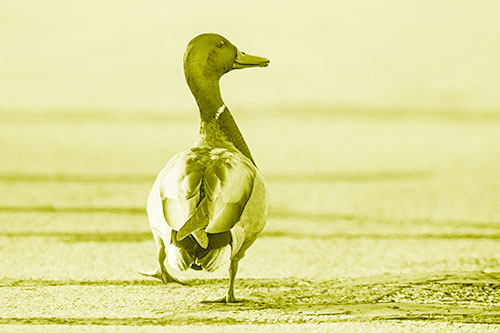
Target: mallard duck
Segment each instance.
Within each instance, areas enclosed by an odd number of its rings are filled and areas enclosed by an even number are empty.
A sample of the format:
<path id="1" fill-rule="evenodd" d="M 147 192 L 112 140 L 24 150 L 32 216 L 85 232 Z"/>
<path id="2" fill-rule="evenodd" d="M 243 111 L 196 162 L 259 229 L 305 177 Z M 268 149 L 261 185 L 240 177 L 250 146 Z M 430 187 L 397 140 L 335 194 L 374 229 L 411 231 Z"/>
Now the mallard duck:
<path id="1" fill-rule="evenodd" d="M 201 121 L 199 136 L 193 147 L 174 156 L 159 173 L 148 198 L 147 211 L 150 225 L 158 250 L 158 269 L 141 274 L 161 279 L 164 283 L 175 282 L 182 283 L 168 272 L 164 264 L 166 257 L 169 265 L 180 271 L 191 269 L 212 272 L 229 262 L 229 285 L 226 295 L 216 302 L 235 303 L 234 284 L 239 262 L 264 228 L 267 210 L 265 184 L 248 147 L 229 110 L 223 101 L 220 93 L 219 80 L 225 74 L 235 69 L 268 66 L 270 60 L 243 53 L 224 37 L 218 34 L 208 33 L 199 35 L 190 41 L 184 55 L 184 72 L 187 83 L 198 105 Z"/>

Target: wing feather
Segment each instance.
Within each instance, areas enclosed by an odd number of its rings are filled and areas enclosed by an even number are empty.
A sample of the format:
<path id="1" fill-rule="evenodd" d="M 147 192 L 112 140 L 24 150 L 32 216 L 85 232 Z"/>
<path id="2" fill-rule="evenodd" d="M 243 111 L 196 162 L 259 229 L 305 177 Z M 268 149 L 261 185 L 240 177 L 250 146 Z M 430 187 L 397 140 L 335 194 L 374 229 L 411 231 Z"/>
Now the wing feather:
<path id="1" fill-rule="evenodd" d="M 180 241 L 185 238 L 190 234 L 195 231 L 199 229 L 205 229 L 209 223 L 209 219 L 207 203 L 208 203 L 207 197 L 205 197 L 195 211 L 191 216 L 178 231 L 177 240 Z"/>
<path id="2" fill-rule="evenodd" d="M 203 229 L 209 233 L 223 232 L 231 229 L 238 221 L 252 192 L 256 170 L 253 164 L 244 156 L 236 152 L 225 149 L 206 149 L 195 148 L 177 155 L 168 163 L 164 170 L 160 184 L 160 189 L 165 219 L 168 225 L 173 229 L 178 231 L 179 240 L 198 230 Z"/>
<path id="3" fill-rule="evenodd" d="M 246 158 L 241 156 L 231 158 L 229 163 L 225 162 L 217 163 L 205 172 L 205 179 L 209 179 L 217 182 L 217 186 L 210 186 L 217 189 L 211 195 L 211 199 L 209 203 L 210 222 L 206 229 L 207 232 L 212 233 L 224 232 L 231 229 L 238 220 L 250 196 L 253 185 L 253 180 L 255 176 L 255 168 Z"/>

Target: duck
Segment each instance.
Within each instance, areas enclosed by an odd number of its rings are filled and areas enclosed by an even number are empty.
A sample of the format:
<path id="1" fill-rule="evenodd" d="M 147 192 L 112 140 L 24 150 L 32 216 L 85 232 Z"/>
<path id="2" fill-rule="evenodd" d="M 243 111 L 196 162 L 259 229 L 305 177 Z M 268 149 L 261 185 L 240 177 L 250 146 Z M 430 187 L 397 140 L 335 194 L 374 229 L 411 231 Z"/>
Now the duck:
<path id="1" fill-rule="evenodd" d="M 265 58 L 244 53 L 223 36 L 213 33 L 204 33 L 193 38 L 187 45 L 183 60 L 185 79 L 198 107 L 200 116 L 199 136 L 192 147 L 173 156 L 157 176 L 147 201 L 147 212 L 149 224 L 157 247 L 157 268 L 150 272 L 141 272 L 141 274 L 161 280 L 165 284 L 170 282 L 185 284 L 166 269 L 165 261 L 180 273 L 190 269 L 212 272 L 229 263 L 229 280 L 226 295 L 212 302 L 229 303 L 238 303 L 234 295 L 234 285 L 239 263 L 265 226 L 267 213 L 267 194 L 263 176 L 258 169 L 250 150 L 230 111 L 222 99 L 219 84 L 221 77 L 232 70 L 268 66 L 270 61 Z"/>

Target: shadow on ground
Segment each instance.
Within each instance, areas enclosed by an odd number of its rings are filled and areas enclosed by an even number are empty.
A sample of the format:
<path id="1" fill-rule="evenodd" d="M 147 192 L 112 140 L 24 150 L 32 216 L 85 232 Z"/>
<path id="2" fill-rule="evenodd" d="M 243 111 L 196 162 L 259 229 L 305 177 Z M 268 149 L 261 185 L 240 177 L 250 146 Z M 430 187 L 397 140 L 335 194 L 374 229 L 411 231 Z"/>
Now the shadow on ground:
<path id="1" fill-rule="evenodd" d="M 104 317 L 52 317 L 48 316 L 30 317 L 0 317 L 0 324 L 25 324 L 46 325 L 50 324 L 97 325 L 180 325 L 188 323 L 203 324 L 266 324 L 279 322 L 285 317 L 288 323 L 319 322 L 331 322 L 357 320 L 426 320 L 496 324 L 500 324 L 500 273 L 476 272 L 450 272 L 438 274 L 430 274 L 412 277 L 388 275 L 342 281 L 333 280 L 325 281 L 315 281 L 291 278 L 285 279 L 242 279 L 237 281 L 237 292 L 243 296 L 243 301 L 234 305 L 193 303 L 185 302 L 175 307 L 175 316 L 171 315 L 172 310 L 166 310 L 162 307 L 156 307 L 154 316 Z M 188 286 L 171 285 L 165 286 L 153 280 L 135 280 L 84 281 L 68 280 L 1 280 L 0 288 L 90 287 L 90 289 L 104 287 L 132 288 L 136 287 L 152 289 L 153 295 L 172 288 L 177 293 L 197 294 L 202 290 L 208 294 L 221 293 L 225 288 L 227 283 L 226 279 L 195 279 L 188 281 Z"/>
<path id="2" fill-rule="evenodd" d="M 307 239 L 321 239 L 325 240 L 346 239 L 440 239 L 484 239 L 495 240 L 500 239 L 500 233 L 489 234 L 485 233 L 464 233 L 460 234 L 452 233 L 401 233 L 396 232 L 391 234 L 387 233 L 355 233 L 351 234 L 341 233 L 311 234 L 307 234 L 295 232 L 279 231 L 262 232 L 261 238 L 270 237 L 278 238 Z M 137 242 L 148 241 L 152 239 L 151 232 L 3 232 L 0 236 L 13 238 L 18 237 L 51 237 L 63 242 L 71 243 L 86 242 Z"/>
<path id="3" fill-rule="evenodd" d="M 274 183 L 295 183 L 299 182 L 308 184 L 312 182 L 326 183 L 353 182 L 385 182 L 426 179 L 430 177 L 431 173 L 427 171 L 403 171 L 398 170 L 394 171 L 355 172 L 321 173 L 279 174 L 272 173 L 265 175 L 266 180 Z M 0 181 L 5 182 L 18 182 L 27 183 L 40 182 L 44 183 L 48 182 L 65 183 L 96 183 L 100 184 L 107 183 L 152 183 L 155 178 L 155 174 L 72 174 L 64 173 L 58 174 L 50 173 L 0 173 Z"/>

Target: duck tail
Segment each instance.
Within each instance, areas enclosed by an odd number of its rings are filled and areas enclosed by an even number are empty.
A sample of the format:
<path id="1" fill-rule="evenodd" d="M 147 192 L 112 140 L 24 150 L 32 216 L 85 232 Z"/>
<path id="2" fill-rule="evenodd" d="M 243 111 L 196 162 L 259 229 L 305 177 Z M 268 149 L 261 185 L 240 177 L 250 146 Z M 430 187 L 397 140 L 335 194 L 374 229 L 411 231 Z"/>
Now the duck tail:
<path id="1" fill-rule="evenodd" d="M 182 241 L 185 237 L 186 239 L 191 233 L 198 243 L 205 249 L 208 247 L 208 237 L 204 229 L 209 225 L 208 208 L 208 204 L 206 196 L 200 203 L 193 214 L 189 218 L 179 230 L 176 237 L 178 241 Z"/>
<path id="2" fill-rule="evenodd" d="M 199 229 L 191 233 L 191 234 L 193 237 L 203 249 L 207 249 L 209 244 L 209 239 L 207 234 L 205 230 L 203 229 Z"/>

